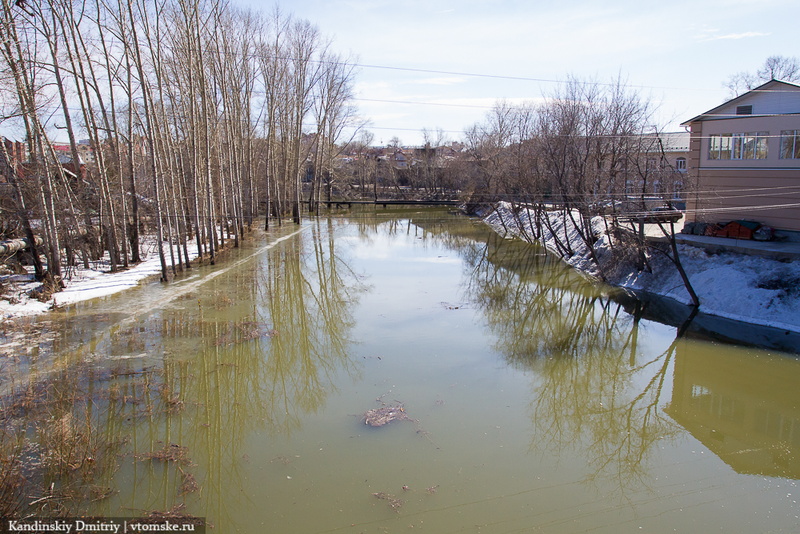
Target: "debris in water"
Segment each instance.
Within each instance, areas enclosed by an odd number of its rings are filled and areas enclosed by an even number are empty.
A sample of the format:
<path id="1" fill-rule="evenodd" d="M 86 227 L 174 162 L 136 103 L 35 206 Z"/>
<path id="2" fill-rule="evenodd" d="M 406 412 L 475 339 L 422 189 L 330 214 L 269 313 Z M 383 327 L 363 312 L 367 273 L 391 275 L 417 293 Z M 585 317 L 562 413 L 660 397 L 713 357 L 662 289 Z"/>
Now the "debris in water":
<path id="1" fill-rule="evenodd" d="M 372 493 L 372 495 L 379 499 L 387 501 L 389 506 L 394 510 L 399 513 L 399 509 L 401 508 L 404 503 L 404 501 L 395 497 L 394 495 L 383 492 Z"/>
<path id="2" fill-rule="evenodd" d="M 184 465 L 188 465 L 192 463 L 188 455 L 188 447 L 180 446 L 176 444 L 170 444 L 160 450 L 144 454 L 138 457 L 143 460 L 154 460 L 168 462 L 175 462 Z"/>
<path id="3" fill-rule="evenodd" d="M 364 415 L 365 424 L 375 427 L 383 426 L 395 420 L 410 420 L 403 407 L 400 403 L 395 405 L 389 405 L 374 409 L 368 410 Z"/>
<path id="4" fill-rule="evenodd" d="M 96 502 L 103 500 L 109 497 L 118 492 L 109 487 L 101 486 L 92 486 L 90 489 L 91 500 Z"/>
<path id="5" fill-rule="evenodd" d="M 185 503 L 179 503 L 167 511 L 159 511 L 155 510 L 149 512 L 143 517 L 136 520 L 143 524 L 159 524 L 167 520 L 174 522 L 178 521 L 184 524 L 189 524 L 196 526 L 213 528 L 212 524 L 208 523 L 202 518 L 191 515 L 185 513 Z"/>
<path id="6" fill-rule="evenodd" d="M 184 496 L 190 493 L 196 492 L 200 488 L 194 476 L 190 473 L 184 473 L 181 469 L 182 477 L 182 483 L 179 489 L 179 496 Z"/>

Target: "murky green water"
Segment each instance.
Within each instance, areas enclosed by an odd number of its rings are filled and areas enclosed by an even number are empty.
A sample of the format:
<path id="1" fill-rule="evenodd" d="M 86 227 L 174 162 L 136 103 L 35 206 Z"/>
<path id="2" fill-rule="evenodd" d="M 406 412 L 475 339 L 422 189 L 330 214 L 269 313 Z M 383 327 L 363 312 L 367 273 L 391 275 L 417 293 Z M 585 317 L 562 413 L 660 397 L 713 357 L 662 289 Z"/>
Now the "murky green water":
<path id="1" fill-rule="evenodd" d="M 93 513 L 120 517 L 185 504 L 185 512 L 207 518 L 220 533 L 371 533 L 420 531 L 434 533 L 796 532 L 800 527 L 797 482 L 800 477 L 800 361 L 789 356 L 677 336 L 677 329 L 631 315 L 604 292 L 536 248 L 498 238 L 479 223 L 438 210 L 365 213 L 290 226 L 260 237 L 213 268 L 204 268 L 169 286 L 156 284 L 59 313 L 35 350 L 16 363 L 45 377 L 53 354 L 59 368 L 88 361 L 87 383 L 100 392 L 92 413 L 110 440 L 125 440 L 115 464 L 96 484 L 119 492 L 93 502 Z M 401 403 L 409 419 L 374 428 L 363 423 L 365 411 Z M 152 385 L 132 382 L 142 369 L 156 370 Z M 152 459 L 157 452 L 181 451 L 170 462 Z"/>

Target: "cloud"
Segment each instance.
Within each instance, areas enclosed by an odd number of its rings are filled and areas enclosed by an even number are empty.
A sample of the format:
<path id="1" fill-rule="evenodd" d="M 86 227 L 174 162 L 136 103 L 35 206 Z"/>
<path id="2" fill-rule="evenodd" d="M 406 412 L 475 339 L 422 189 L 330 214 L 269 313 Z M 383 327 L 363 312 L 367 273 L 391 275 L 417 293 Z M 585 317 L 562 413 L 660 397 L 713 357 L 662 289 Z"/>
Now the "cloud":
<path id="1" fill-rule="evenodd" d="M 543 98 L 517 97 L 507 97 L 503 98 L 495 97 L 463 97 L 461 98 L 445 98 L 431 99 L 429 103 L 438 105 L 471 108 L 483 108 L 489 110 L 495 107 L 499 101 L 504 101 L 509 104 L 514 105 L 521 105 L 531 103 L 543 102 Z"/>
<path id="2" fill-rule="evenodd" d="M 354 87 L 356 92 L 360 94 L 363 93 L 367 93 L 367 94 L 371 91 L 386 91 L 390 90 L 392 86 L 389 82 L 381 80 L 374 80 L 364 81 L 360 80 L 355 83 Z"/>
<path id="3" fill-rule="evenodd" d="M 762 37 L 771 35 L 770 33 L 756 32 L 744 32 L 742 33 L 729 34 L 707 37 L 699 40 L 703 42 L 722 40 L 735 40 L 751 38 L 756 37 Z"/>
<path id="4" fill-rule="evenodd" d="M 436 85 L 443 86 L 461 84 L 465 82 L 465 78 L 461 77 L 433 77 L 431 78 L 426 78 L 414 80 L 408 83 L 420 85 Z"/>

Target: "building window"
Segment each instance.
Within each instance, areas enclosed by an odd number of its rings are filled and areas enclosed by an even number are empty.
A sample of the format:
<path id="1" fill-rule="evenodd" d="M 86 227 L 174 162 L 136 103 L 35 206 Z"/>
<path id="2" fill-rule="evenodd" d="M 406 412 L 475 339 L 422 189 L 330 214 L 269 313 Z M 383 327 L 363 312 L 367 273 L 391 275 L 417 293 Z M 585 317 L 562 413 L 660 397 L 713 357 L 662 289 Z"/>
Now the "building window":
<path id="1" fill-rule="evenodd" d="M 680 157 L 676 159 L 676 163 L 675 167 L 677 171 L 682 172 L 686 172 L 687 168 L 687 162 L 686 158 Z"/>
<path id="2" fill-rule="evenodd" d="M 767 140 L 769 136 L 769 132 L 765 131 L 757 132 L 755 142 L 754 159 L 767 159 L 768 155 L 768 147 Z"/>
<path id="3" fill-rule="evenodd" d="M 742 106 L 737 106 L 736 111 L 736 115 L 751 115 L 752 113 L 752 105 L 744 105 Z"/>
<path id="4" fill-rule="evenodd" d="M 750 132 L 746 133 L 711 135 L 709 143 L 709 159 L 714 160 L 720 160 L 763 159 L 767 159 L 767 142 L 768 132 Z"/>
<path id="5" fill-rule="evenodd" d="M 732 135 L 730 134 L 722 134 L 720 135 L 711 135 L 709 145 L 709 159 L 714 160 L 726 160 L 731 159 Z"/>
<path id="6" fill-rule="evenodd" d="M 800 130 L 785 130 L 781 132 L 781 144 L 780 159 L 800 159 Z"/>

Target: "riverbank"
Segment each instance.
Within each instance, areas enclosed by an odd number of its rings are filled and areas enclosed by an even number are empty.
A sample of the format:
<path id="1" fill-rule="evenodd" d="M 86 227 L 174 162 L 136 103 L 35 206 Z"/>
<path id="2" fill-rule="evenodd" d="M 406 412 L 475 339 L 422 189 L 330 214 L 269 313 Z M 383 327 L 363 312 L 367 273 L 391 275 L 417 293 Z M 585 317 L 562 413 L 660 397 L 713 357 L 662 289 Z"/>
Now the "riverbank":
<path id="1" fill-rule="evenodd" d="M 158 280 L 161 275 L 161 264 L 155 245 L 148 250 L 142 251 L 143 261 L 126 269 L 111 272 L 108 259 L 91 262 L 89 268 L 77 266 L 65 273 L 63 290 L 41 300 L 36 298 L 37 291 L 42 287 L 42 283 L 35 281 L 32 270 L 26 275 L 0 275 L 0 323 L 20 318 L 31 317 L 84 301 L 107 296 L 139 286 L 144 282 Z M 266 234 L 268 243 L 264 247 L 271 247 L 304 230 L 306 225 L 287 227 L 283 230 Z M 188 248 L 188 259 L 192 265 L 198 265 L 200 261 L 196 249 Z M 217 252 L 220 258 L 232 248 L 228 245 Z M 220 264 L 217 274 L 231 266 Z M 169 245 L 165 242 L 164 248 L 169 262 Z M 233 243 L 231 236 L 224 237 L 229 244 Z"/>
<path id="2" fill-rule="evenodd" d="M 706 314 L 800 333 L 800 261 L 789 262 L 735 253 L 711 254 L 699 247 L 683 244 L 678 246 L 682 263 L 700 300 L 700 311 Z M 160 261 L 153 250 L 142 262 L 128 269 L 111 273 L 103 262 L 92 263 L 89 269 L 75 268 L 68 275 L 65 289 L 43 302 L 30 295 L 39 285 L 30 274 L 0 276 L 0 284 L 5 285 L 4 298 L 0 298 L 0 320 L 37 315 L 63 306 L 124 291 L 160 274 Z M 636 292 L 645 292 L 669 298 L 687 306 L 691 300 L 675 266 L 666 256 L 650 251 L 648 260 L 653 272 L 639 272 L 629 263 L 619 262 L 606 272 L 607 283 Z M 574 268 L 592 277 L 598 277 L 599 269 L 578 231 L 555 213 L 540 242 Z M 526 210 L 514 212 L 510 204 L 500 203 L 492 209 L 486 209 L 478 215 L 499 234 L 516 237 L 531 242 L 534 234 L 532 222 Z M 600 262 L 611 257 L 609 236 L 605 235 L 605 226 L 597 220 L 595 227 L 598 238 L 594 253 Z M 572 254 L 567 256 L 557 245 L 555 235 L 569 242 Z"/>
<path id="3" fill-rule="evenodd" d="M 699 310 L 706 314 L 800 333 L 800 262 L 790 262 L 729 252 L 713 254 L 694 246 L 683 244 L 678 246 L 681 262 L 700 301 Z M 514 210 L 510 204 L 502 202 L 477 214 L 499 234 L 542 244 L 574 268 L 596 279 L 601 272 L 597 262 L 608 262 L 603 271 L 609 284 L 636 292 L 645 292 L 669 298 L 683 304 L 691 305 L 691 299 L 674 264 L 666 255 L 650 250 L 647 254 L 651 272 L 638 271 L 631 262 L 612 260 L 611 239 L 600 216 L 591 221 L 597 238 L 593 255 L 572 222 L 563 218 L 558 212 L 552 212 L 539 240 L 534 239 L 535 231 L 531 214 L 525 210 Z M 559 243 L 569 242 L 570 254 Z"/>
<path id="4" fill-rule="evenodd" d="M 0 275 L 0 286 L 3 290 L 0 300 L 0 320 L 6 320 L 32 316 L 87 300 L 111 295 L 137 286 L 146 280 L 161 276 L 161 263 L 154 246 L 150 251 L 142 251 L 143 261 L 126 269 L 121 269 L 112 273 L 107 259 L 91 262 L 88 268 L 81 266 L 72 267 L 65 273 L 63 290 L 52 294 L 49 298 L 40 300 L 35 297 L 37 291 L 43 285 L 36 281 L 32 272 L 25 274 Z M 195 261 L 198 256 L 197 252 L 189 249 L 189 261 Z M 167 255 L 169 248 L 165 245 Z"/>

